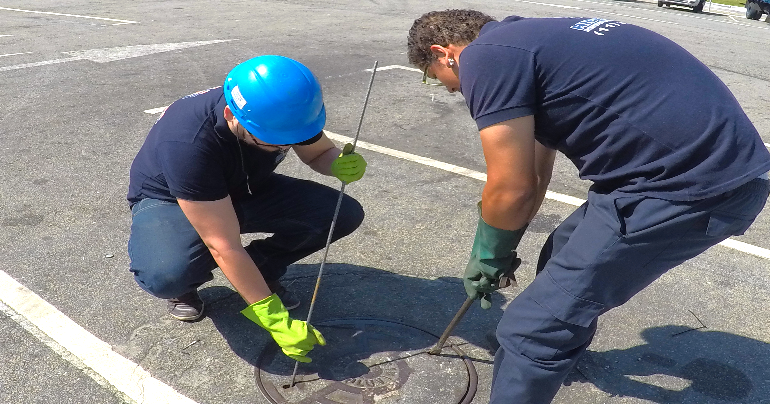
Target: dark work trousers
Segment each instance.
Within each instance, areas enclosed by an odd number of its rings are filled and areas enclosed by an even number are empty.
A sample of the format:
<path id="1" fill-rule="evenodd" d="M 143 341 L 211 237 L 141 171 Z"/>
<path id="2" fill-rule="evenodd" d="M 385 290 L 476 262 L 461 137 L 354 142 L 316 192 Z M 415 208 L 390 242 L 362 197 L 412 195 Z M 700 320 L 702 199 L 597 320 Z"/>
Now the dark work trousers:
<path id="1" fill-rule="evenodd" d="M 270 237 L 252 242 L 245 248 L 267 282 L 278 280 L 287 271 L 287 266 L 325 247 L 339 194 L 338 190 L 313 182 L 273 173 L 253 195 L 234 203 L 240 224 L 240 233 L 275 233 Z M 217 266 L 211 254 L 177 203 L 145 198 L 133 206 L 131 232 L 127 250 L 131 261 L 130 269 L 140 287 L 154 296 L 162 298 L 173 298 L 196 289 L 204 283 L 213 279 L 212 272 Z M 353 232 L 363 221 L 364 213 L 360 203 L 345 194 L 342 201 L 333 236 L 335 241 Z"/>
<path id="2" fill-rule="evenodd" d="M 551 402 L 566 377 L 590 343 L 595 333 L 599 315 L 621 305 L 667 271 L 731 236 L 743 234 L 762 209 L 767 199 L 770 187 L 765 179 L 755 179 L 727 193 L 700 201 L 676 202 L 633 195 L 607 194 L 589 191 L 588 200 L 553 231 L 542 251 L 536 279 L 514 299 L 505 311 L 497 329 L 497 336 L 500 346 L 496 354 L 490 404 L 543 404 Z"/>

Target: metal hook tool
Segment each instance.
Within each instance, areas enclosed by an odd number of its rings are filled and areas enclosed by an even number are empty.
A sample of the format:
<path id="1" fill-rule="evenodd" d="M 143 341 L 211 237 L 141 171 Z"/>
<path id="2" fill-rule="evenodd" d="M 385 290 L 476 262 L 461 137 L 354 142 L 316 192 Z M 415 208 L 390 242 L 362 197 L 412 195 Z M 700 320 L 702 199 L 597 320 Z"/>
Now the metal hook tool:
<path id="1" fill-rule="evenodd" d="M 322 261 L 319 268 L 319 271 L 306 322 L 309 326 L 319 289 L 324 267 L 327 260 L 329 250 L 333 234 L 345 189 L 346 183 L 342 182 L 340 191 L 332 221 L 326 244 Z M 359 136 L 364 116 L 378 65 L 378 61 L 375 61 L 363 106 L 356 133 L 351 148 L 345 147 L 342 153 L 347 154 L 353 153 Z M 294 368 L 289 388 L 295 386 L 295 380 L 298 368 L 299 362 L 296 362 Z"/>
<path id="2" fill-rule="evenodd" d="M 437 344 L 427 352 L 432 355 L 440 354 L 446 341 L 456 326 L 474 302 L 475 298 L 468 297 L 453 318 L 441 336 Z M 510 286 L 517 286 L 517 282 L 512 270 L 507 275 L 502 276 L 498 282 L 498 288 L 504 288 Z"/>

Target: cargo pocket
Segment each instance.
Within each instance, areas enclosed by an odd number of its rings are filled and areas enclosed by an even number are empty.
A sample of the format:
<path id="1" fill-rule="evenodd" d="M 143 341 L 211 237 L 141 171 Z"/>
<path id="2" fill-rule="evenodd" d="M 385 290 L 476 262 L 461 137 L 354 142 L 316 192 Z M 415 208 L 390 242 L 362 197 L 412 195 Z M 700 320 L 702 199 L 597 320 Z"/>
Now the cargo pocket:
<path id="1" fill-rule="evenodd" d="M 718 212 L 712 212 L 707 226 L 706 235 L 714 237 L 725 237 L 741 235 L 749 228 L 753 221 L 744 218 L 736 217 L 726 214 Z"/>
<path id="2" fill-rule="evenodd" d="M 580 298 L 573 295 L 558 284 L 548 272 L 549 271 L 545 271 L 538 276 L 545 278 L 539 281 L 544 284 L 538 285 L 547 289 L 546 293 L 532 293 L 532 299 L 557 319 L 567 323 L 581 327 L 589 327 L 594 320 L 603 312 L 605 305 L 597 302 Z"/>

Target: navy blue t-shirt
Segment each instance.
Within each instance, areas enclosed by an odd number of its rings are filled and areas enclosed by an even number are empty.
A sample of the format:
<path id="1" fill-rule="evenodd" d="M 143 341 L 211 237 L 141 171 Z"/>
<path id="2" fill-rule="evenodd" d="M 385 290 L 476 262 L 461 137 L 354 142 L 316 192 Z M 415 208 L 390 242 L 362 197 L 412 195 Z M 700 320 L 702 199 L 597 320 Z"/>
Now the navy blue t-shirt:
<path id="1" fill-rule="evenodd" d="M 222 87 L 212 89 L 189 95 L 171 104 L 153 126 L 131 166 L 129 189 L 127 198 L 131 206 L 143 199 L 150 198 L 174 202 L 178 199 L 197 201 L 212 201 L 221 199 L 229 195 L 235 200 L 258 188 L 260 183 L 273 171 L 285 156 L 286 151 L 267 151 L 239 140 L 230 130 L 223 115 L 226 104 Z"/>
<path id="2" fill-rule="evenodd" d="M 726 86 L 703 64 L 677 44 L 654 32 L 629 24 L 601 19 L 562 18 L 530 19 L 513 16 L 484 26 L 478 38 L 462 50 L 459 68 L 460 87 L 479 129 L 510 119 L 534 115 L 536 140 L 547 147 L 561 151 L 577 166 L 581 178 L 593 181 L 599 189 L 609 192 L 637 193 L 669 200 L 699 200 L 728 191 L 770 170 L 770 156 L 758 133 Z"/>

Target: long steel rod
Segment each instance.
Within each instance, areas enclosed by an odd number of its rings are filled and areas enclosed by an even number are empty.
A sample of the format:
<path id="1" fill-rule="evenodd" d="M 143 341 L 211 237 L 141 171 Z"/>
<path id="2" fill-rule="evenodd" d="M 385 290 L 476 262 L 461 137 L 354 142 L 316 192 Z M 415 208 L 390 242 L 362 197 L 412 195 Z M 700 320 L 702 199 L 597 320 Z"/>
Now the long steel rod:
<path id="1" fill-rule="evenodd" d="M 344 194 L 346 184 L 343 180 L 341 187 L 327 240 L 323 257 L 320 265 L 316 283 L 307 317 L 306 323 L 309 325 L 313 312 L 320 285 L 321 278 L 323 274 L 324 267 L 326 262 L 336 223 Z M 375 61 L 363 106 L 358 125 L 350 153 L 354 151 L 360 132 L 364 116 L 378 65 L 378 61 Z M 295 386 L 295 380 L 298 368 L 299 362 L 295 362 L 295 364 L 289 388 Z"/>

